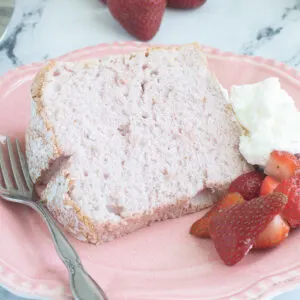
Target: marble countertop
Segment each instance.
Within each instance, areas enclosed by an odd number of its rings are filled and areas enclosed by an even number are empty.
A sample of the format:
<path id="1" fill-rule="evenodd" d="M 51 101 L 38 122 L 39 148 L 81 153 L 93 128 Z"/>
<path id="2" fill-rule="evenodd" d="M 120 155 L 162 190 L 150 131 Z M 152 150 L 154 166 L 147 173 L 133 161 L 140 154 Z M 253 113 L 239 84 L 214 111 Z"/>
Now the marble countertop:
<path id="1" fill-rule="evenodd" d="M 300 0 L 295 0 L 207 0 L 207 4 L 198 10 L 184 11 L 167 10 L 160 30 L 151 43 L 184 43 L 196 41 L 206 45 L 237 53 L 262 56 L 284 62 L 296 68 L 300 68 Z M 10 22 L 5 34 L 0 41 L 0 75 L 17 66 L 56 57 L 76 49 L 105 42 L 134 40 L 111 17 L 106 7 L 97 0 L 84 1 L 80 0 L 15 0 L 16 6 Z M 11 5 L 6 4 L 11 0 L 0 0 L 0 37 L 2 33 L 4 20 L 10 16 Z M 285 300 L 300 299 L 300 289 L 274 298 L 278 300 Z M 0 289 L 0 299 L 17 299 L 6 293 Z"/>
<path id="2" fill-rule="evenodd" d="M 195 41 L 224 50 L 251 55 L 258 55 L 282 61 L 295 67 L 300 67 L 300 37 L 299 33 L 300 19 L 300 0 L 239 0 L 208 0 L 205 6 L 198 10 L 184 11 L 167 10 L 159 32 L 151 42 L 156 43 L 183 43 Z M 111 17 L 106 7 L 97 0 L 84 1 L 80 0 L 16 0 L 16 9 L 6 35 L 0 46 L 0 74 L 4 73 L 11 68 L 20 65 L 52 58 L 76 49 L 104 42 L 133 40 Z"/>
<path id="3" fill-rule="evenodd" d="M 14 0 L 0 0 L 0 37 L 1 37 L 5 30 L 13 12 L 14 2 Z"/>

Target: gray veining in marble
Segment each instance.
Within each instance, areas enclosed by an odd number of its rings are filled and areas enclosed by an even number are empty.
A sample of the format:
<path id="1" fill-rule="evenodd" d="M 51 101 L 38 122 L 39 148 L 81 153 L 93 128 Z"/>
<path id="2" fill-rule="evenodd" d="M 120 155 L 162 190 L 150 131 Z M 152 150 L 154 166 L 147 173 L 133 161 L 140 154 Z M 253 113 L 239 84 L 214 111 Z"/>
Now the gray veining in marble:
<path id="1" fill-rule="evenodd" d="M 275 20 L 270 25 L 260 29 L 257 33 L 256 38 L 242 45 L 242 53 L 246 55 L 254 55 L 258 50 L 269 42 L 276 38 L 276 36 L 280 34 L 283 30 L 287 30 L 288 27 L 291 27 L 294 23 L 298 23 L 298 26 L 300 26 L 300 5 L 299 1 L 295 1 L 294 5 L 287 6 L 283 9 L 282 14 L 277 16 Z M 295 51 L 294 55 L 283 61 L 293 66 L 297 68 L 300 63 L 300 50 L 299 48 Z M 291 38 L 295 38 L 293 34 L 291 34 Z M 299 47 L 300 46 L 299 39 L 297 39 Z"/>
<path id="2" fill-rule="evenodd" d="M 15 49 L 17 45 L 18 39 L 21 34 L 25 34 L 34 29 L 38 22 L 42 14 L 43 9 L 44 5 L 47 0 L 16 0 L 16 6 L 10 23 L 6 33 L 3 38 L 0 44 L 0 62 L 1 66 L 1 57 L 10 60 L 12 66 L 22 65 L 22 61 L 15 53 Z M 3 1 L 9 1 L 7 0 L 0 0 Z"/>

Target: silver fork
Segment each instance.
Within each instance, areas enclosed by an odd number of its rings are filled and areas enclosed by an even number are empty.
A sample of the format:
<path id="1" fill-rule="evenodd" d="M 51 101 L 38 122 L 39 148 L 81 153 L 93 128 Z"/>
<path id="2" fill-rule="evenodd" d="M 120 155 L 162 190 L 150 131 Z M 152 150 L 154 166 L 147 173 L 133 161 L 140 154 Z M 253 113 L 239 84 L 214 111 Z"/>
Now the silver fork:
<path id="1" fill-rule="evenodd" d="M 40 214 L 40 215 L 46 223 L 51 233 L 56 250 L 59 256 L 67 268 L 69 272 L 70 285 L 73 296 L 76 300 L 108 300 L 108 299 L 104 292 L 92 278 L 84 269 L 82 265 L 79 257 L 74 249 L 61 231 L 57 226 L 56 223 L 50 213 L 40 201 L 36 193 L 29 175 L 26 160 L 21 150 L 20 144 L 17 138 L 14 143 L 8 136 L 5 143 L 1 146 L 0 142 L 0 172 L 2 174 L 4 185 L 0 183 L 0 196 L 4 199 L 8 201 L 27 205 Z M 13 182 L 10 177 L 4 156 L 3 147 L 7 147 L 10 164 L 10 168 L 12 171 Z"/>

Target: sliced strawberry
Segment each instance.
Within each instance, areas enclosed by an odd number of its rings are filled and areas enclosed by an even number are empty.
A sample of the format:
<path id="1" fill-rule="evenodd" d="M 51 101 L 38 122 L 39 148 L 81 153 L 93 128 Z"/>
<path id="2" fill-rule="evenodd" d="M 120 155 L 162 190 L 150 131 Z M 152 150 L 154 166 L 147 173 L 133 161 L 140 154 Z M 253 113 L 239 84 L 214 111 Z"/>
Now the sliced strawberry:
<path id="1" fill-rule="evenodd" d="M 288 197 L 288 202 L 285 208 L 282 213 L 282 217 L 288 222 L 291 227 L 295 228 L 299 226 L 300 226 L 300 174 L 297 174 L 285 180 L 284 180 L 279 184 L 275 190 L 276 192 L 280 192 L 284 194 Z"/>
<path id="2" fill-rule="evenodd" d="M 284 151 L 273 151 L 270 155 L 265 168 L 265 173 L 275 178 L 280 181 L 288 178 L 292 176 L 298 171 L 300 166 L 299 161 L 294 155 L 288 152 Z"/>
<path id="3" fill-rule="evenodd" d="M 290 229 L 289 225 L 286 223 L 280 215 L 277 215 L 267 226 L 264 231 L 260 233 L 258 237 L 256 239 L 254 244 L 253 249 L 265 249 L 274 247 L 278 245 L 284 240 L 286 239 L 289 233 Z"/>
<path id="4" fill-rule="evenodd" d="M 273 192 L 280 183 L 278 180 L 270 176 L 266 176 L 261 186 L 260 193 L 261 197 L 262 196 L 273 193 Z"/>
<path id="5" fill-rule="evenodd" d="M 267 226 L 273 219 L 277 215 L 283 210 L 287 202 L 287 197 L 281 193 L 274 193 L 264 197 L 260 197 L 226 209 L 218 214 L 212 217 L 209 228 L 209 232 L 213 240 L 216 249 L 222 260 L 228 265 L 233 265 L 237 263 L 249 252 L 260 233 L 264 231 Z"/>
<path id="6" fill-rule="evenodd" d="M 258 171 L 254 171 L 242 175 L 235 179 L 231 184 L 228 190 L 229 193 L 232 193 L 237 192 L 241 194 L 245 200 L 250 200 L 259 196 L 260 192 L 261 185 L 263 181 L 265 175 Z"/>
<path id="7" fill-rule="evenodd" d="M 200 237 L 205 238 L 210 237 L 208 229 L 212 216 L 220 212 L 224 209 L 234 205 L 237 204 L 243 203 L 245 201 L 242 196 L 238 193 L 232 193 L 227 195 L 215 204 L 202 218 L 198 220 L 191 226 L 190 233 L 191 234 L 197 237 Z"/>

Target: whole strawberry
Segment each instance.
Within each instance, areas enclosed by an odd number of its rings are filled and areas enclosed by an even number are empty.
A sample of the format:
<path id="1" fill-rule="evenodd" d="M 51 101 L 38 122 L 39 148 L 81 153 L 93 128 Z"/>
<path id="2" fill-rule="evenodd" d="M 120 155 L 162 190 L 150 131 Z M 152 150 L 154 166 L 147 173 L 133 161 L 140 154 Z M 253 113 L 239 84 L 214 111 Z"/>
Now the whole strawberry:
<path id="1" fill-rule="evenodd" d="M 205 0 L 168 0 L 168 6 L 173 8 L 186 9 L 194 8 L 198 7 L 202 5 L 207 1 Z"/>
<path id="2" fill-rule="evenodd" d="M 107 4 L 110 11 L 112 15 L 123 27 L 126 31 L 134 36 L 140 40 L 147 41 L 153 38 L 159 29 L 165 9 L 166 5 L 166 0 L 107 0 Z"/>
<path id="3" fill-rule="evenodd" d="M 250 200 L 259 196 L 262 183 L 264 179 L 264 175 L 260 172 L 258 171 L 254 171 L 242 175 L 237 178 L 231 183 L 229 188 L 228 191 L 230 193 L 234 193 L 236 192 L 241 194 L 245 200 Z"/>

